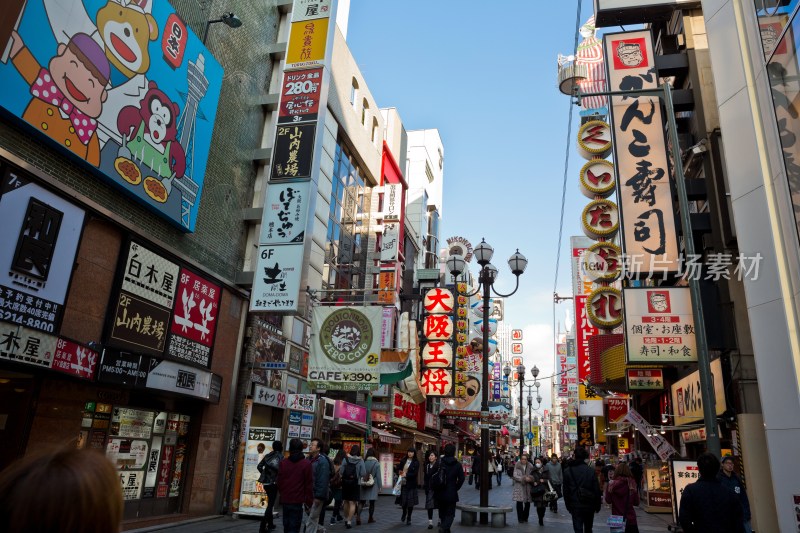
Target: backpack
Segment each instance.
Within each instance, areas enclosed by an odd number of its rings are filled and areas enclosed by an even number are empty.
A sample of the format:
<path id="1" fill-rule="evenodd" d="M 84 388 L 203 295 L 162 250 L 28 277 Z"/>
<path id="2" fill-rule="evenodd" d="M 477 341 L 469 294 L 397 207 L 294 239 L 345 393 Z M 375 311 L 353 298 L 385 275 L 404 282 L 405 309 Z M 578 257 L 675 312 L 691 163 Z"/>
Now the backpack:
<path id="1" fill-rule="evenodd" d="M 358 485 L 357 473 L 356 465 L 348 460 L 345 460 L 345 466 L 344 471 L 341 477 L 342 479 L 342 486 L 347 487 L 352 487 Z"/>
<path id="2" fill-rule="evenodd" d="M 331 489 L 338 489 L 342 487 L 342 475 L 341 464 L 338 472 L 332 465 L 331 476 L 329 485 Z"/>

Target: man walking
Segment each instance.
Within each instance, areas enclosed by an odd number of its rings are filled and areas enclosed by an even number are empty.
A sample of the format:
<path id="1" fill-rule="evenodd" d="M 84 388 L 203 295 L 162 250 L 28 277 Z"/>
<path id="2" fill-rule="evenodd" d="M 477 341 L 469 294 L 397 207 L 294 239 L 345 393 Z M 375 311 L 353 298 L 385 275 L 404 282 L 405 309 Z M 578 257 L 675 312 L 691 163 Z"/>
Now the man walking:
<path id="1" fill-rule="evenodd" d="M 312 507 L 314 499 L 313 494 L 313 484 L 311 463 L 305 459 L 303 452 L 303 442 L 297 438 L 292 438 L 289 444 L 289 458 L 280 462 L 277 481 L 278 489 L 281 495 L 283 515 L 282 519 L 284 533 L 299 533 L 302 525 L 304 508 L 308 509 Z"/>
<path id="2" fill-rule="evenodd" d="M 549 476 L 549 480 L 554 490 L 557 494 L 559 498 L 562 497 L 563 471 L 560 463 L 556 454 L 553 454 L 550 462 L 548 462 L 545 468 Z M 555 499 L 550 502 L 550 510 L 553 512 L 557 512 L 557 499 Z"/>
<path id="3" fill-rule="evenodd" d="M 320 515 L 324 507 L 328 500 L 330 476 L 330 464 L 327 458 L 321 455 L 323 444 L 319 438 L 313 438 L 310 443 L 308 460 L 311 466 L 313 487 L 313 503 L 306 517 L 306 533 L 316 533 L 320 520 Z"/>
<path id="4" fill-rule="evenodd" d="M 720 464 L 716 457 L 708 452 L 698 456 L 697 462 L 700 478 L 695 482 L 685 487 L 681 497 L 679 513 L 679 522 L 685 533 L 742 533 L 744 529 L 744 523 L 742 506 L 737 497 L 732 491 L 723 486 L 717 476 L 720 469 Z"/>
<path id="5" fill-rule="evenodd" d="M 272 451 L 265 456 L 256 467 L 260 473 L 259 482 L 263 485 L 267 498 L 267 505 L 264 516 L 261 521 L 259 533 L 266 533 L 277 528 L 273 522 L 273 513 L 278 491 L 277 484 L 277 477 L 280 463 L 283 458 L 283 447 L 281 441 L 274 441 L 272 444 Z"/>
<path id="6" fill-rule="evenodd" d="M 439 469 L 432 474 L 430 483 L 434 493 L 435 499 L 439 507 L 439 517 L 441 524 L 441 533 L 451 533 L 452 524 L 455 517 L 456 504 L 459 500 L 458 492 L 464 482 L 465 478 L 462 465 L 455 458 L 455 445 L 447 444 L 444 448 Z"/>
<path id="7" fill-rule="evenodd" d="M 751 511 L 749 501 L 744 484 L 739 476 L 734 472 L 735 464 L 732 456 L 726 456 L 721 459 L 722 469 L 717 476 L 722 485 L 727 488 L 737 496 L 742 506 L 743 516 L 743 526 L 746 533 L 752 533 L 751 520 Z"/>
<path id="8" fill-rule="evenodd" d="M 572 516 L 574 533 L 592 533 L 593 527 L 594 514 L 599 513 L 601 506 L 601 493 L 598 479 L 593 468 L 587 466 L 588 453 L 585 448 L 579 447 L 574 451 L 575 458 L 563 472 L 563 493 L 567 510 Z"/>
<path id="9" fill-rule="evenodd" d="M 630 469 L 637 486 L 637 490 L 641 496 L 641 487 L 644 471 L 641 457 L 636 457 L 630 465 Z"/>

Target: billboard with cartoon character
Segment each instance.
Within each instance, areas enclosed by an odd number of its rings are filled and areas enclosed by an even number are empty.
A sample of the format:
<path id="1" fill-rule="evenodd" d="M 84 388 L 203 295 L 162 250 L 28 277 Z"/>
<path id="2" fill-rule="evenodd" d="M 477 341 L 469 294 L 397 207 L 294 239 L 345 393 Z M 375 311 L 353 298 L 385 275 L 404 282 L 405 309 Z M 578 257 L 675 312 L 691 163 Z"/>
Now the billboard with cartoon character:
<path id="1" fill-rule="evenodd" d="M 194 230 L 224 70 L 166 1 L 144 0 L 14 0 L 3 8 L 14 11 L 3 19 L 16 21 L 13 25 L 0 23 L 0 83 L 3 87 L 0 106 L 20 118 L 66 151 L 96 168 L 104 178 L 184 230 Z"/>

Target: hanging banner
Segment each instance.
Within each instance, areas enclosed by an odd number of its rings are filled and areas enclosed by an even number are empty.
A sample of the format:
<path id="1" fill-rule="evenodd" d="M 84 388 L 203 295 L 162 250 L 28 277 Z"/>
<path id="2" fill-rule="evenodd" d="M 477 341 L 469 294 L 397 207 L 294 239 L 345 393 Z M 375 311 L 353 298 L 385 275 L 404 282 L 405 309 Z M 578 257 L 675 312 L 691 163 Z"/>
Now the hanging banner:
<path id="1" fill-rule="evenodd" d="M 616 96 L 611 98 L 611 120 L 614 132 L 614 150 L 618 189 L 618 202 L 622 223 L 622 237 L 628 275 L 636 277 L 653 273 L 678 272 L 679 258 L 664 130 L 665 126 L 659 96 L 628 97 Z M 659 84 L 650 29 L 620 33 L 605 34 L 603 38 L 610 91 L 656 88 Z"/>
<path id="2" fill-rule="evenodd" d="M 644 437 L 649 443 L 653 449 L 659 456 L 662 461 L 666 461 L 671 455 L 677 454 L 676 450 L 648 423 L 644 419 L 635 409 L 629 409 L 624 419 L 632 424 Z"/>
<path id="3" fill-rule="evenodd" d="M 344 390 L 373 390 L 380 384 L 379 362 L 380 358 L 380 336 L 382 317 L 382 308 L 375 306 L 350 306 L 346 307 L 314 307 L 312 318 L 312 334 L 308 378 L 310 386 L 317 389 Z"/>
<path id="4" fill-rule="evenodd" d="M 587 416 L 580 416 L 577 421 L 578 429 L 578 437 L 577 446 L 590 447 L 594 446 L 595 441 L 594 438 L 594 426 L 592 418 Z"/>
<path id="5" fill-rule="evenodd" d="M 259 258 L 258 267 L 255 272 L 250 303 L 250 311 L 290 312 L 297 309 L 303 266 L 303 260 L 304 246 L 295 244 L 278 246 L 264 245 L 259 245 Z"/>
<path id="6" fill-rule="evenodd" d="M 399 252 L 400 230 L 400 226 L 399 222 L 386 222 L 384 225 L 384 229 L 382 237 L 380 256 L 381 262 L 392 262 L 397 261 Z"/>
<path id="7" fill-rule="evenodd" d="M 3 171 L 0 187 L 0 223 L 4 236 L 0 242 L 0 320 L 55 334 L 60 326 L 63 307 L 72 273 L 77 249 L 84 221 L 84 211 L 30 181 L 27 175 L 7 166 Z"/>
<path id="8" fill-rule="evenodd" d="M 652 364 L 697 362 L 697 352 L 694 318 L 689 287 L 659 287 L 657 288 L 625 288 L 623 292 L 627 359 L 629 363 L 639 363 Z"/>

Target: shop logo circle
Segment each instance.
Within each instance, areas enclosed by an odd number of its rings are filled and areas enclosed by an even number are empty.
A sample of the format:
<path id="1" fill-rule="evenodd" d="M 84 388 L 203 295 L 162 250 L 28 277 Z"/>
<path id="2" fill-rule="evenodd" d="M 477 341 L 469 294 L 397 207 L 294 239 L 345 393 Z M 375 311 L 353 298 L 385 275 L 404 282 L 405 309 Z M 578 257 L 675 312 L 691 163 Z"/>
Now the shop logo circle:
<path id="1" fill-rule="evenodd" d="M 336 363 L 349 365 L 361 361 L 368 353 L 373 341 L 373 329 L 371 323 L 365 315 L 358 311 L 350 309 L 342 309 L 334 312 L 325 319 L 322 325 L 320 333 L 320 347 L 327 358 Z"/>

